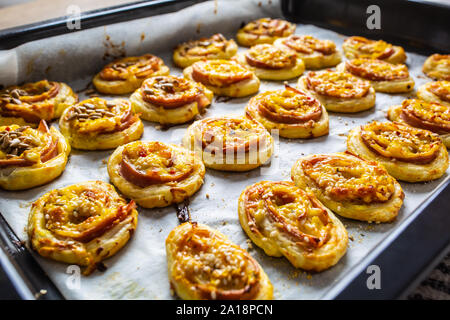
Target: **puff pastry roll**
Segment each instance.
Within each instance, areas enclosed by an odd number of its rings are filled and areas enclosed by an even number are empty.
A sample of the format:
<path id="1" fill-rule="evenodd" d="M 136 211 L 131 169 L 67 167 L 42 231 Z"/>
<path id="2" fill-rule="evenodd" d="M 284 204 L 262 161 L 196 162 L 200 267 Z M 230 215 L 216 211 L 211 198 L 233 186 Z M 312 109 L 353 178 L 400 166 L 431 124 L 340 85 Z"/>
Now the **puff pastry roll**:
<path id="1" fill-rule="evenodd" d="M 92 98 L 83 101 L 65 110 L 59 122 L 59 126 L 62 134 L 67 138 L 73 148 L 85 150 L 100 150 L 111 149 L 123 144 L 139 139 L 143 133 L 143 125 L 138 115 L 133 114 L 131 103 L 124 99 L 115 99 L 110 101 L 100 98 Z"/>
<path id="2" fill-rule="evenodd" d="M 238 30 L 236 37 L 238 42 L 241 46 L 250 47 L 257 44 L 271 44 L 279 38 L 287 37 L 291 35 L 295 32 L 296 25 L 280 19 L 263 18 L 248 23 L 242 28 Z"/>
<path id="3" fill-rule="evenodd" d="M 382 60 L 391 63 L 395 64 L 404 63 L 407 58 L 406 54 L 403 48 L 399 46 L 395 46 L 382 40 L 370 40 L 366 38 L 358 36 L 353 36 L 346 39 L 343 44 L 343 48 L 345 56 L 349 59 L 363 58 L 376 59 Z"/>
<path id="4" fill-rule="evenodd" d="M 450 55 L 434 54 L 428 57 L 424 63 L 422 71 L 429 77 L 436 80 L 446 80 L 450 81 Z"/>
<path id="5" fill-rule="evenodd" d="M 309 92 L 321 102 L 327 110 L 337 112 L 352 113 L 366 110 L 372 108 L 375 104 L 375 91 L 369 81 L 360 79 L 347 72 L 329 70 L 315 72 L 311 71 L 299 79 L 297 86 L 300 90 L 304 90 Z"/>
<path id="6" fill-rule="evenodd" d="M 116 60 L 106 65 L 93 79 L 93 83 L 97 91 L 106 94 L 123 94 L 130 93 L 139 88 L 144 80 L 150 77 L 156 76 L 167 75 L 169 74 L 169 68 L 164 63 L 162 59 L 156 56 L 149 54 L 144 54 L 146 55 L 135 57 L 127 57 Z"/>
<path id="7" fill-rule="evenodd" d="M 262 165 L 270 159 L 273 151 L 273 139 L 268 131 L 259 122 L 240 116 L 224 116 L 207 118 L 194 122 L 187 130 L 183 138 L 183 146 L 195 152 L 196 156 L 200 157 L 203 161 L 206 167 L 218 170 L 227 171 L 249 171 Z"/>
<path id="8" fill-rule="evenodd" d="M 258 77 L 251 71 L 245 68 L 236 62 L 228 60 L 210 60 L 206 61 L 199 61 L 184 69 L 183 73 L 185 78 L 201 83 L 209 89 L 215 94 L 220 96 L 239 97 L 247 96 L 258 92 L 260 84 Z"/>
<path id="9" fill-rule="evenodd" d="M 297 55 L 294 51 L 282 48 L 269 44 L 260 44 L 252 47 L 245 52 L 236 55 L 233 59 L 241 64 L 248 69 L 254 72 L 258 78 L 268 80 L 287 80 L 297 77 L 303 73 L 305 69 L 304 63 Z"/>
<path id="10" fill-rule="evenodd" d="M 242 193 L 239 199 L 238 209 L 241 226 L 253 242 L 265 251 L 269 256 L 280 257 L 285 256 L 294 267 L 312 271 L 322 271 L 329 268 L 337 263 L 347 250 L 348 238 L 347 231 L 343 225 L 313 194 L 309 194 L 297 187 L 291 182 L 278 182 L 262 181 L 247 187 Z"/>
<path id="11" fill-rule="evenodd" d="M 348 153 L 335 153 L 333 154 L 317 154 L 300 158 L 292 167 L 291 176 L 296 185 L 302 189 L 312 192 L 323 204 L 334 212 L 344 217 L 369 222 L 389 222 L 395 219 L 403 202 L 404 194 L 400 185 L 394 178 L 389 175 L 385 168 L 374 161 L 366 161 Z"/>
<path id="12" fill-rule="evenodd" d="M 405 93 L 413 90 L 414 86 L 414 81 L 410 75 L 407 66 L 402 64 L 392 64 L 381 60 L 373 59 L 359 58 L 344 62 L 337 67 L 338 71 L 348 72 L 361 79 L 370 81 L 371 86 L 378 92 L 393 93 Z"/>
<path id="13" fill-rule="evenodd" d="M 166 247 L 169 279 L 171 287 L 180 299 L 191 300 L 268 300 L 273 299 L 273 287 L 268 277 L 257 261 L 252 258 L 247 251 L 231 242 L 225 235 L 202 224 L 188 222 L 180 225 L 171 231 L 166 240 Z"/>
<path id="14" fill-rule="evenodd" d="M 277 39 L 274 43 L 274 45 L 280 47 L 292 50 L 296 52 L 298 56 L 302 59 L 307 69 L 320 69 L 329 67 L 333 67 L 340 63 L 342 59 L 340 52 L 336 49 L 336 45 L 331 40 L 321 40 L 309 35 L 292 35 L 288 37 Z"/>
<path id="15" fill-rule="evenodd" d="M 27 125 L 37 127 L 41 120 L 49 121 L 53 119 L 59 118 L 64 110 L 78 101 L 78 97 L 66 83 L 56 82 L 46 80 L 42 80 L 37 82 L 25 84 L 21 86 L 12 86 L 0 91 L 0 125 L 8 125 L 12 124 Z"/>
<path id="16" fill-rule="evenodd" d="M 140 113 L 142 118 L 145 120 L 156 122 L 167 125 L 184 123 L 192 120 L 195 116 L 204 112 L 205 108 L 209 106 L 213 98 L 213 93 L 201 84 L 184 78 L 169 75 L 165 76 L 155 77 L 145 80 L 141 87 L 131 95 L 130 100 L 135 112 Z"/>
<path id="17" fill-rule="evenodd" d="M 347 140 L 347 147 L 350 152 L 364 159 L 371 161 L 376 161 L 385 167 L 390 175 L 399 180 L 410 182 L 430 181 L 438 178 L 442 176 L 448 168 L 449 162 L 447 150 L 441 139 L 430 131 L 411 127 L 400 123 L 382 122 L 375 121 L 366 125 L 358 127 L 350 131 Z"/>
<path id="18" fill-rule="evenodd" d="M 125 245 L 136 229 L 138 213 L 134 201 L 127 203 L 123 198 L 119 196 L 112 185 L 101 181 L 87 181 L 51 191 L 40 197 L 32 206 L 28 222 L 28 234 L 32 248 L 42 256 L 58 261 L 70 264 L 75 264 L 85 267 L 83 272 L 86 276 L 93 272 L 101 261 L 113 255 Z"/>
<path id="19" fill-rule="evenodd" d="M 419 87 L 417 91 L 417 97 L 424 101 L 431 102 L 435 102 L 445 106 L 450 107 L 450 81 L 436 81 L 427 83 Z"/>
<path id="20" fill-rule="evenodd" d="M 237 44 L 233 39 L 227 40 L 222 34 L 218 33 L 208 38 L 203 38 L 183 43 L 177 46 L 174 52 L 173 57 L 174 63 L 181 68 L 185 68 L 200 60 L 229 59 L 237 53 Z"/>
<path id="21" fill-rule="evenodd" d="M 447 106 L 432 102 L 427 102 L 422 100 L 408 99 L 403 101 L 402 105 L 391 106 L 388 111 L 388 116 L 389 120 L 394 121 L 401 122 L 413 127 L 429 130 L 439 135 L 447 148 L 450 148 L 450 106 Z"/>
<path id="22" fill-rule="evenodd" d="M 205 170 L 203 163 L 195 157 L 193 153 L 186 149 L 176 145 L 159 142 L 149 142 L 135 141 L 117 148 L 109 158 L 107 167 L 110 180 L 124 195 L 134 200 L 141 206 L 146 208 L 165 207 L 171 204 L 181 202 L 193 194 L 202 186 Z"/>
<path id="23" fill-rule="evenodd" d="M 36 130 L 28 126 L 11 125 L 9 126 L 0 126 L 0 187 L 7 190 L 22 190 L 45 184 L 55 179 L 64 171 L 70 151 L 70 146 L 64 137 L 60 132 L 53 127 L 49 128 L 43 119 Z"/>
<path id="24" fill-rule="evenodd" d="M 246 107 L 246 116 L 259 122 L 269 131 L 276 129 L 279 130 L 279 135 L 288 138 L 311 138 L 321 136 L 327 134 L 329 129 L 329 123 L 327 111 L 319 101 L 307 93 L 285 85 L 285 89 L 264 92 L 257 95 L 250 100 Z"/>

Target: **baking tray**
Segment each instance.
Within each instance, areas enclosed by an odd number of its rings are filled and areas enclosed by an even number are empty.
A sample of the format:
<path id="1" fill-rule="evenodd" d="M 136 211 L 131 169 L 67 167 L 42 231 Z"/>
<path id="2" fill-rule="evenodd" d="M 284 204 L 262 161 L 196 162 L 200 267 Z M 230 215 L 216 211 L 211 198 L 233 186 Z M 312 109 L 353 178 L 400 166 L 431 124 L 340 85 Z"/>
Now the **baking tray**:
<path id="1" fill-rule="evenodd" d="M 422 203 L 414 210 L 393 225 L 382 227 L 387 229 L 382 239 L 359 259 L 359 263 L 354 265 L 348 272 L 339 272 L 343 263 L 333 268 L 334 279 L 318 286 L 326 285 L 328 289 L 319 297 L 324 299 L 397 298 L 403 296 L 411 284 L 422 276 L 429 266 L 447 250 L 450 239 L 449 227 L 450 223 L 448 200 L 450 193 L 449 181 L 448 177 L 425 186 L 429 189 Z M 22 298 L 55 299 L 63 299 L 63 295 L 44 270 L 51 271 L 48 267 L 50 262 L 45 261 L 28 250 L 22 240 L 22 234 L 9 225 L 12 221 L 8 221 L 1 215 L 0 220 L 0 244 L 3 250 L 0 255 L 2 265 Z M 358 30 L 358 24 L 368 5 L 363 1 L 340 1 L 346 14 L 336 15 L 333 21 L 323 20 L 313 12 L 319 12 L 313 3 L 324 5 L 327 1 L 283 1 L 279 2 L 275 1 L 261 1 L 269 10 L 260 12 L 278 17 L 281 7 L 284 16 L 292 20 L 310 23 L 346 34 L 364 34 L 363 29 Z M 148 15 L 165 13 L 180 9 L 180 5 L 192 4 L 192 1 L 151 1 L 122 6 L 123 14 L 120 7 L 94 13 L 95 19 L 89 12 L 81 16 L 83 31 L 101 25 L 142 18 L 142 12 L 137 13 L 129 8 L 144 7 Z M 43 22 L 41 29 L 38 25 L 15 28 L 11 34 L 6 31 L 0 32 L 0 48 L 9 48 L 32 39 L 40 38 L 45 39 L 62 33 L 67 18 L 59 18 L 50 23 L 58 26 L 53 29 Z M 386 35 L 408 44 L 408 50 L 428 54 L 437 50 L 446 52 L 445 48 L 438 50 L 434 42 L 427 42 L 425 38 L 404 38 L 402 31 L 408 27 L 404 25 Z M 376 264 L 383 270 L 382 283 L 382 290 L 368 290 L 366 284 L 367 277 L 366 266 Z M 222 27 L 224 33 L 238 29 L 242 15 L 233 20 L 231 28 Z M 259 261 L 265 260 L 264 265 L 274 262 L 257 250 L 253 252 Z M 195 215 L 197 209 L 195 205 L 206 192 L 205 187 L 194 197 L 193 210 Z M 428 32 L 441 29 L 442 25 L 434 24 L 432 18 L 427 24 Z M 307 279 L 310 275 L 300 276 L 301 285 L 312 286 Z M 251 172 L 248 184 L 262 179 Z M 221 4 L 227 1 L 219 1 L 218 8 L 216 3 L 209 3 L 210 8 L 221 10 Z M 449 8 L 430 5 L 437 14 Z M 399 5 L 409 6 L 411 2 L 401 1 L 394 1 Z M 343 219 L 345 224 L 367 226 Z M 168 208 L 163 212 L 172 212 L 174 221 L 176 220 L 174 209 Z M 371 4 L 378 3 L 381 7 L 389 2 L 371 1 Z M 220 176 L 217 172 L 208 170 L 207 175 Z M 29 201 L 28 197 L 24 191 L 19 198 Z M 260 7 L 257 1 L 246 1 L 255 3 L 255 12 Z M 242 240 L 246 238 L 241 234 L 239 238 L 241 245 L 245 246 Z M 286 267 L 286 263 L 277 259 L 276 263 Z M 237 102 L 243 106 L 248 99 L 243 99 Z M 331 120 L 337 123 L 337 116 L 332 115 Z M 149 218 L 147 210 L 141 220 Z M 233 227 L 240 228 L 236 218 Z M 44 188 L 48 190 L 54 187 L 53 183 Z M 84 24 L 83 16 L 87 18 L 90 23 Z M 304 31 L 316 29 L 305 26 Z M 301 291 L 295 298 L 303 298 Z M 383 38 L 383 28 L 378 35 Z M 170 54 L 163 56 L 166 62 Z M 236 179 L 237 175 L 232 175 L 230 179 Z M 222 105 L 215 100 L 216 105 Z M 121 251 L 127 251 L 127 246 Z M 273 279 L 274 285 L 278 279 Z"/>

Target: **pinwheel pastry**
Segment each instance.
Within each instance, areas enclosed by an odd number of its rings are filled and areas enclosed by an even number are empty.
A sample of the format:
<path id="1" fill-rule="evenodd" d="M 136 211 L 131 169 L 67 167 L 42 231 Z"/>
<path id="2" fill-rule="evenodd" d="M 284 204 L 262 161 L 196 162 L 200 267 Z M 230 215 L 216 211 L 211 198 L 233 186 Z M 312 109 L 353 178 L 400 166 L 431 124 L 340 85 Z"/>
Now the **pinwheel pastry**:
<path id="1" fill-rule="evenodd" d="M 42 119 L 48 121 L 60 117 L 64 110 L 78 101 L 78 97 L 66 83 L 42 80 L 37 82 L 25 84 L 21 86 L 12 86 L 0 91 L 0 125 L 8 125 L 13 124 L 24 125 L 28 125 L 36 128 Z"/>
<path id="2" fill-rule="evenodd" d="M 144 208 L 162 207 L 181 202 L 196 192 L 202 185 L 205 172 L 204 164 L 195 157 L 193 153 L 186 149 L 176 145 L 159 142 L 149 142 L 135 141 L 117 148 L 109 158 L 107 167 L 109 176 L 113 184 L 126 196 L 134 200 Z"/>
<path id="3" fill-rule="evenodd" d="M 410 76 L 407 66 L 402 64 L 393 64 L 380 60 L 375 59 L 359 58 L 344 62 L 337 67 L 337 71 L 348 72 L 357 77 L 364 80 L 368 80 L 373 88 L 378 92 L 393 93 L 402 93 L 411 91 L 414 87 L 414 81 Z"/>
<path id="4" fill-rule="evenodd" d="M 402 205 L 404 196 L 401 186 L 381 165 L 374 161 L 366 161 L 348 153 L 336 153 L 332 154 L 326 154 L 310 155 L 299 159 L 292 168 L 291 175 L 292 179 L 299 188 L 312 192 L 327 207 L 342 217 L 371 222 L 389 222 L 395 219 Z"/>
<path id="5" fill-rule="evenodd" d="M 64 137 L 60 132 L 53 127 L 49 128 L 43 119 L 36 130 L 28 126 L 11 125 L 9 126 L 0 126 L 0 187 L 7 190 L 22 190 L 45 184 L 55 179 L 64 171 L 70 151 L 70 146 Z"/>
<path id="6" fill-rule="evenodd" d="M 135 112 L 140 113 L 142 118 L 149 121 L 158 122 L 165 125 L 185 123 L 191 120 L 198 114 L 202 114 L 206 107 L 210 105 L 213 97 L 213 93 L 201 84 L 187 79 L 169 75 L 149 78 L 142 85 L 130 98 L 132 104 Z"/>
<path id="7" fill-rule="evenodd" d="M 174 63 L 179 67 L 185 68 L 200 60 L 229 59 L 237 53 L 237 45 L 233 39 L 227 40 L 221 33 L 213 35 L 209 38 L 202 38 L 198 40 L 189 41 L 181 44 L 175 49 L 173 56 Z"/>
<path id="8" fill-rule="evenodd" d="M 447 148 L 450 148 L 450 106 L 443 105 L 433 102 L 427 102 L 422 100 L 408 99 L 403 101 L 402 105 L 396 105 L 389 108 L 388 115 L 389 120 L 394 121 L 401 122 L 412 127 L 424 129 L 431 131 L 439 135 Z"/>
<path id="9" fill-rule="evenodd" d="M 220 96 L 239 97 L 247 96 L 258 92 L 260 84 L 258 77 L 251 71 L 245 68 L 235 61 L 225 60 L 210 60 L 206 61 L 199 61 L 184 69 L 183 73 L 186 79 L 202 83 L 215 94 Z"/>
<path id="10" fill-rule="evenodd" d="M 183 145 L 194 152 L 197 156 L 201 157 L 206 167 L 218 170 L 229 171 L 247 171 L 259 167 L 269 160 L 273 151 L 273 139 L 268 131 L 259 122 L 240 116 L 224 116 L 207 118 L 194 122 L 187 130 L 183 140 Z"/>
<path id="11" fill-rule="evenodd" d="M 257 95 L 250 100 L 246 107 L 246 114 L 248 118 L 258 121 L 269 131 L 276 129 L 279 130 L 279 135 L 288 138 L 311 138 L 321 136 L 327 134 L 329 129 L 329 123 L 327 111 L 318 100 L 302 91 L 298 90 L 285 84 L 285 89 L 264 92 Z"/>
<path id="12" fill-rule="evenodd" d="M 139 139 L 143 133 L 143 125 L 137 114 L 133 114 L 131 103 L 123 99 L 116 99 L 111 101 L 107 101 L 101 98 L 92 98 L 83 101 L 65 110 L 59 122 L 60 130 L 74 148 L 86 150 L 98 150 L 111 149 L 131 141 Z"/>
<path id="13" fill-rule="evenodd" d="M 343 72 L 330 70 L 323 70 L 325 71 L 310 72 L 300 78 L 297 87 L 301 90 L 305 90 L 309 92 L 321 102 L 328 111 L 341 112 L 349 113 L 362 111 L 372 108 L 375 104 L 375 91 L 369 81 L 360 79 L 347 72 Z"/>
<path id="14" fill-rule="evenodd" d="M 340 63 L 342 58 L 340 52 L 336 50 L 336 45 L 331 40 L 320 40 L 312 36 L 306 35 L 292 35 L 286 38 L 281 38 L 275 41 L 273 45 L 292 50 L 296 52 L 298 56 L 302 59 L 307 69 L 320 69 L 329 67 L 333 67 Z"/>
<path id="15" fill-rule="evenodd" d="M 112 185 L 101 181 L 87 181 L 51 191 L 40 197 L 32 206 L 28 222 L 28 235 L 32 246 L 40 255 L 54 260 L 71 264 L 75 264 L 85 267 L 83 272 L 86 276 L 93 272 L 101 261 L 113 255 L 125 245 L 135 230 L 137 225 L 138 214 L 134 200 L 128 203 L 121 197 L 117 193 Z"/>
<path id="16" fill-rule="evenodd" d="M 348 59 L 365 58 L 382 60 L 390 63 L 397 64 L 406 62 L 407 57 L 403 48 L 399 46 L 394 46 L 382 40 L 377 41 L 358 36 L 353 36 L 346 39 L 343 44 L 343 48 L 345 55 Z"/>
<path id="17" fill-rule="evenodd" d="M 438 54 L 434 54 L 427 58 L 423 66 L 422 71 L 429 77 L 436 80 L 446 80 L 450 81 L 450 54 L 444 55 Z"/>
<path id="18" fill-rule="evenodd" d="M 250 47 L 257 44 L 264 44 L 266 43 L 271 44 L 279 38 L 287 37 L 291 35 L 295 32 L 296 25 L 280 19 L 263 18 L 250 22 L 240 29 L 238 31 L 236 37 L 239 44 L 246 47 Z"/>
<path id="19" fill-rule="evenodd" d="M 130 93 L 139 88 L 144 80 L 150 77 L 156 76 L 167 75 L 169 74 L 169 68 L 164 63 L 162 59 L 156 56 L 149 54 L 137 57 L 127 57 L 116 60 L 106 65 L 93 79 L 93 83 L 97 91 L 106 94 L 123 94 Z"/>
<path id="20" fill-rule="evenodd" d="M 358 127 L 350 131 L 347 141 L 347 147 L 349 152 L 362 158 L 369 161 L 376 161 L 385 167 L 390 175 L 399 180 L 410 182 L 430 181 L 441 177 L 447 169 L 449 164 L 449 160 L 447 150 L 441 139 L 430 131 L 411 127 L 400 123 L 382 122 L 375 121 L 366 125 Z"/>
<path id="21" fill-rule="evenodd" d="M 419 87 L 417 91 L 417 97 L 422 100 L 429 102 L 435 102 L 441 104 L 445 106 L 450 107 L 450 81 L 436 81 L 427 83 Z"/>
<path id="22" fill-rule="evenodd" d="M 268 80 L 287 80 L 297 77 L 303 73 L 305 69 L 304 63 L 297 55 L 294 51 L 282 48 L 269 44 L 260 44 L 252 47 L 245 52 L 237 54 L 233 59 L 248 69 L 254 72 L 258 78 Z"/>
<path id="23" fill-rule="evenodd" d="M 294 267 L 312 271 L 322 271 L 336 264 L 346 252 L 348 241 L 347 231 L 341 222 L 312 194 L 307 193 L 290 182 L 278 182 L 262 181 L 247 187 L 242 193 L 239 199 L 238 210 L 241 226 L 253 242 L 260 247 L 270 256 L 278 257 L 285 256 Z"/>
<path id="24" fill-rule="evenodd" d="M 192 222 L 188 222 L 178 226 L 171 231 L 166 240 L 166 247 L 169 279 L 171 288 L 181 299 L 190 300 L 268 300 L 273 299 L 273 287 L 267 275 L 257 261 L 252 258 L 247 251 L 230 241 L 225 235 L 205 225 Z"/>

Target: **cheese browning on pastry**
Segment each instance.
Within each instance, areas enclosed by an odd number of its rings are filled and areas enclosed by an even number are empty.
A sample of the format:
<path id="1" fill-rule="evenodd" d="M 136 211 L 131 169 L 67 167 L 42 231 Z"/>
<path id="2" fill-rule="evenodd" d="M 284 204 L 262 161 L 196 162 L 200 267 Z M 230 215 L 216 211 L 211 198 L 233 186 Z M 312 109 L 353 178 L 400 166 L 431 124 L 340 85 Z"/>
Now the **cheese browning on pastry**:
<path id="1" fill-rule="evenodd" d="M 252 98 L 246 107 L 246 115 L 251 119 L 256 120 L 265 126 L 267 130 L 279 129 L 279 136 L 290 138 L 308 138 L 317 137 L 328 133 L 328 116 L 326 110 L 318 100 L 302 91 L 298 90 L 285 84 L 285 89 L 273 91 L 267 91 Z"/>
<path id="2" fill-rule="evenodd" d="M 282 48 L 269 44 L 260 44 L 252 47 L 244 53 L 236 55 L 233 59 L 254 72 L 258 78 L 269 80 L 286 80 L 294 78 L 302 74 L 305 68 L 303 62 L 294 51 Z"/>
<path id="3" fill-rule="evenodd" d="M 108 173 L 113 184 L 125 195 L 133 199 L 140 205 L 147 208 L 160 207 L 164 207 L 174 203 L 179 203 L 196 192 L 202 185 L 205 172 L 204 166 L 202 162 L 194 157 L 193 153 L 184 148 L 175 145 L 167 144 L 160 142 L 143 142 L 139 141 L 126 144 L 116 149 L 108 161 Z"/>
<path id="4" fill-rule="evenodd" d="M 330 209 L 343 217 L 372 222 L 388 222 L 394 220 L 402 204 L 404 196 L 401 187 L 395 179 L 390 176 L 384 168 L 374 161 L 366 161 L 347 153 L 338 153 L 334 154 L 323 154 L 306 156 L 298 160 L 292 168 L 292 179 L 300 188 L 311 191 Z"/>
<path id="5" fill-rule="evenodd" d="M 418 88 L 417 95 L 419 99 L 429 102 L 434 102 L 450 107 L 450 81 L 436 81 L 427 83 Z"/>
<path id="6" fill-rule="evenodd" d="M 293 34 L 296 28 L 296 25 L 280 19 L 264 18 L 250 22 L 238 31 L 236 36 L 239 44 L 243 46 L 249 47 L 258 44 L 262 44 L 266 43 L 271 44 L 277 39 L 280 38 L 287 37 Z"/>
<path id="7" fill-rule="evenodd" d="M 210 105 L 213 97 L 213 93 L 201 84 L 187 79 L 174 76 L 160 76 L 147 79 L 143 84 L 130 98 L 135 111 L 141 113 L 141 117 L 146 120 L 157 122 L 164 124 L 177 124 L 186 122 L 191 120 L 198 114 L 203 113 L 206 107 Z"/>
<path id="8" fill-rule="evenodd" d="M 427 102 L 422 100 L 408 99 L 403 101 L 402 105 L 394 106 L 390 107 L 388 111 L 388 118 L 392 121 L 402 122 L 412 127 L 424 129 L 431 131 L 439 135 L 447 147 L 450 147 L 450 107 L 433 102 Z"/>
<path id="9" fill-rule="evenodd" d="M 407 57 L 403 48 L 399 46 L 394 46 L 382 40 L 377 41 L 358 36 L 353 36 L 346 39 L 343 44 L 343 48 L 345 55 L 348 59 L 363 58 L 384 60 L 384 61 L 397 64 L 398 63 L 404 63 Z"/>
<path id="10" fill-rule="evenodd" d="M 414 80 L 410 77 L 407 66 L 400 64 L 395 65 L 381 60 L 374 59 L 358 58 L 346 62 L 336 68 L 340 71 L 345 71 L 350 73 L 357 77 L 368 80 L 375 90 L 380 92 L 395 93 L 410 92 L 414 87 Z"/>
<path id="11" fill-rule="evenodd" d="M 50 182 L 60 175 L 64 170 L 70 150 L 70 147 L 64 137 L 54 128 L 49 129 L 46 123 L 42 120 L 37 129 L 26 126 L 13 125 L 0 127 L 0 187 L 9 190 L 21 190 L 30 188 Z"/>
<path id="12" fill-rule="evenodd" d="M 349 73 L 330 70 L 315 72 L 309 72 L 298 80 L 298 88 L 302 90 L 307 90 L 317 98 L 325 107 L 328 111 L 345 112 L 356 112 L 366 110 L 375 106 L 375 90 L 371 87 L 370 82 L 356 77 Z"/>
<path id="13" fill-rule="evenodd" d="M 247 171 L 256 168 L 260 166 L 270 159 L 273 151 L 273 140 L 270 134 L 259 122 L 242 117 L 236 116 L 225 116 L 208 118 L 194 122 L 188 129 L 183 139 L 183 145 L 195 152 L 197 156 L 201 157 L 206 166 L 213 169 L 228 171 Z"/>
<path id="14" fill-rule="evenodd" d="M 262 181 L 247 187 L 239 198 L 239 216 L 241 225 L 253 242 L 264 250 L 268 255 L 278 257 L 285 256 L 295 267 L 307 270 L 322 271 L 336 264 L 346 252 L 348 240 L 347 233 L 344 227 L 336 217 L 318 201 L 314 195 L 306 193 L 291 182 L 276 182 Z"/>
<path id="15" fill-rule="evenodd" d="M 144 80 L 150 77 L 156 76 L 167 75 L 169 74 L 169 68 L 165 66 L 163 60 L 156 56 L 149 54 L 137 57 L 127 57 L 119 59 L 108 64 L 94 77 L 93 82 L 94 86 L 99 92 L 107 94 L 123 94 L 130 93 L 139 88 Z"/>
<path id="16" fill-rule="evenodd" d="M 423 72 L 428 76 L 433 79 L 438 80 L 446 80 L 450 81 L 450 55 L 434 54 L 428 57 L 423 66 Z"/>
<path id="17" fill-rule="evenodd" d="M 237 53 L 237 46 L 234 40 L 227 40 L 221 33 L 215 34 L 209 38 L 202 38 L 198 40 L 189 41 L 181 44 L 175 49 L 173 56 L 173 60 L 178 67 L 184 68 L 189 66 L 198 61 L 203 60 L 229 59 Z"/>
<path id="18" fill-rule="evenodd" d="M 110 149 L 131 141 L 139 139 L 143 132 L 143 125 L 138 115 L 134 115 L 129 101 L 122 99 L 117 99 L 110 101 L 105 100 L 101 98 L 92 98 L 83 101 L 67 109 L 63 114 L 59 123 L 62 134 L 66 137 L 74 148 L 88 150 L 97 150 Z"/>
<path id="19" fill-rule="evenodd" d="M 319 69 L 334 66 L 341 62 L 341 54 L 336 49 L 334 42 L 327 40 L 321 40 L 309 35 L 292 35 L 288 37 L 275 40 L 274 45 L 276 46 L 293 50 L 303 61 L 307 69 Z"/>
<path id="20" fill-rule="evenodd" d="M 358 127 L 350 132 L 347 142 L 348 150 L 352 153 L 368 160 L 375 160 L 381 163 L 388 171 L 393 176 L 398 179 L 411 182 L 420 181 L 428 181 L 438 178 L 444 174 L 448 166 L 448 153 L 441 139 L 436 135 L 429 131 L 412 127 L 398 123 L 382 123 L 375 121 L 364 126 Z"/>
<path id="21" fill-rule="evenodd" d="M 69 86 L 63 83 L 43 80 L 37 82 L 25 84 L 21 86 L 12 86 L 0 91 L 0 125 L 4 125 L 15 124 L 22 125 L 26 124 L 35 127 L 39 124 L 41 120 L 51 120 L 60 117 L 63 111 L 68 107 L 77 102 L 78 98 Z"/>
<path id="22" fill-rule="evenodd" d="M 87 275 L 94 271 L 97 265 L 103 260 L 113 255 L 126 244 L 136 228 L 138 214 L 134 201 L 128 203 L 121 197 L 117 193 L 111 185 L 101 181 L 89 181 L 50 191 L 39 198 L 33 205 L 29 216 L 28 227 L 28 235 L 32 246 L 40 255 L 54 260 L 86 267 L 83 274 Z"/>
<path id="23" fill-rule="evenodd" d="M 187 222 L 177 227 L 171 231 L 166 241 L 169 280 L 171 287 L 181 299 L 190 300 L 264 300 L 273 298 L 273 288 L 266 274 L 258 263 L 249 255 L 247 251 L 234 244 L 225 236 L 219 232 L 201 224 Z"/>

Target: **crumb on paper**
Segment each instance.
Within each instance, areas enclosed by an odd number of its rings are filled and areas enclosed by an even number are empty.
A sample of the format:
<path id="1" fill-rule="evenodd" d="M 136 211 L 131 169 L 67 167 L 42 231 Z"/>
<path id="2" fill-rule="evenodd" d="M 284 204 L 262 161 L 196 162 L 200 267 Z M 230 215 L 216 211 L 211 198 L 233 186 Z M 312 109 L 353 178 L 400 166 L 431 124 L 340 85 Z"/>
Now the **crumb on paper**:
<path id="1" fill-rule="evenodd" d="M 210 195 L 208 194 L 206 194 L 206 198 L 209 199 L 210 199 Z"/>
<path id="2" fill-rule="evenodd" d="M 246 241 L 248 249 L 247 247 L 247 250 L 252 250 L 253 248 L 253 247 L 252 243 L 250 239 L 247 239 Z"/>

